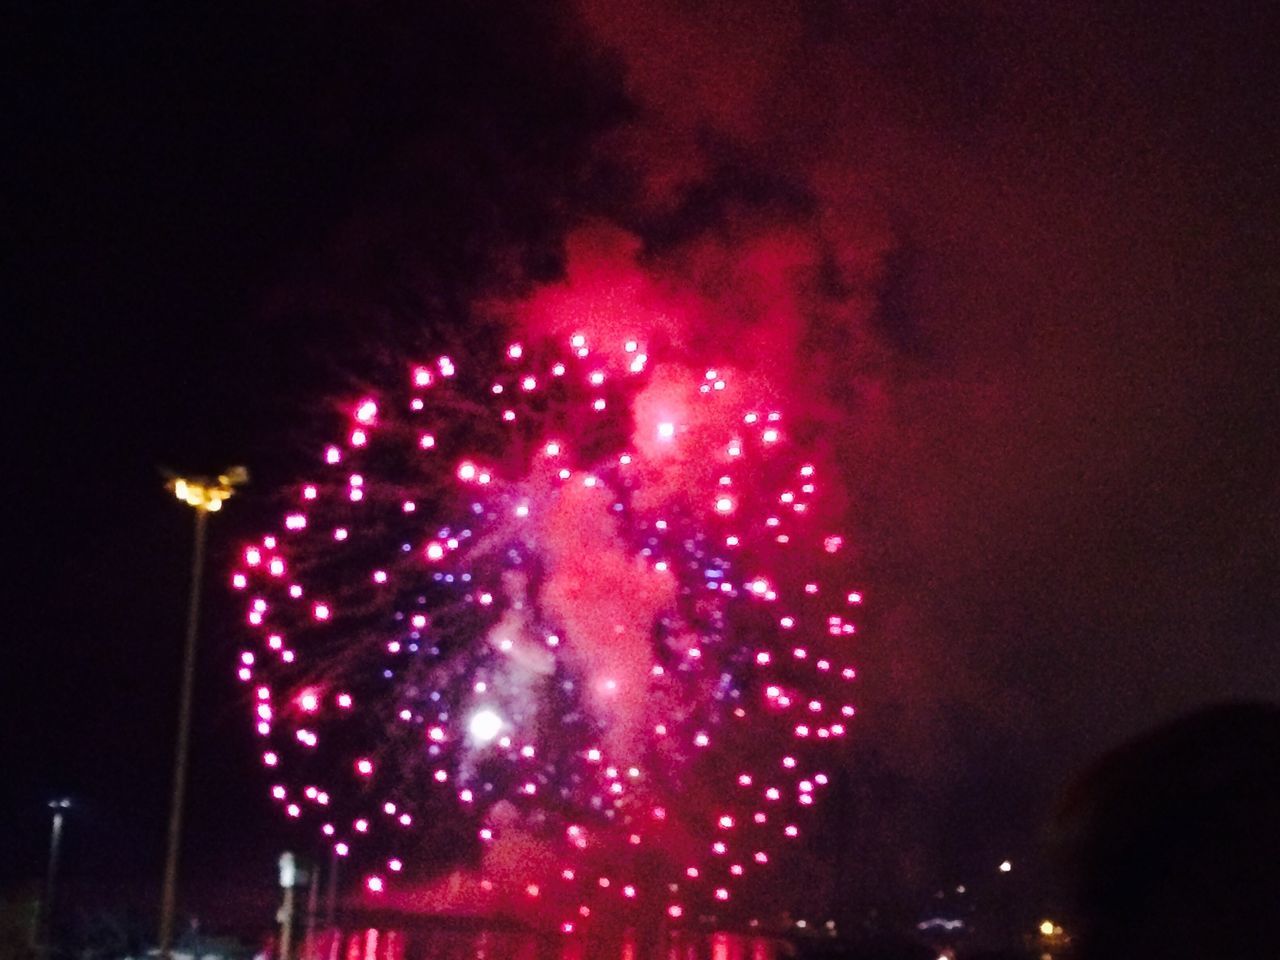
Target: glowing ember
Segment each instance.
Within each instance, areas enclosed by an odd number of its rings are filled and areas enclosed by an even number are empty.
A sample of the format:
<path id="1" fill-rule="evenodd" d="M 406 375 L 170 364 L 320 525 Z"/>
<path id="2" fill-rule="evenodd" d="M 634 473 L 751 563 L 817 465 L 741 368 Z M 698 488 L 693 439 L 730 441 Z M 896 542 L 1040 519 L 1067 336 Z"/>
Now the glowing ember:
<path id="1" fill-rule="evenodd" d="M 482 743 L 487 743 L 497 738 L 503 727 L 503 722 L 501 717 L 490 709 L 480 709 L 473 714 L 468 725 L 471 736 L 476 740 Z"/>

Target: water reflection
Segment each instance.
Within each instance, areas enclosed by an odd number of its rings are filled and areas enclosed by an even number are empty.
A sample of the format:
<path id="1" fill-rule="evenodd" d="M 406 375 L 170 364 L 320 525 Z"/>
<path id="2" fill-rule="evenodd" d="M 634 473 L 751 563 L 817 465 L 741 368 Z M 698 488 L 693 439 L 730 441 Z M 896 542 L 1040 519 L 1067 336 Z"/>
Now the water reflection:
<path id="1" fill-rule="evenodd" d="M 784 960 L 791 955 L 785 944 L 770 938 L 729 933 L 697 934 L 674 932 L 659 938 L 631 930 L 613 939 L 541 936 L 518 930 L 419 929 L 411 931 L 369 928 L 364 930 L 317 933 L 314 942 L 301 950 L 302 960 Z"/>

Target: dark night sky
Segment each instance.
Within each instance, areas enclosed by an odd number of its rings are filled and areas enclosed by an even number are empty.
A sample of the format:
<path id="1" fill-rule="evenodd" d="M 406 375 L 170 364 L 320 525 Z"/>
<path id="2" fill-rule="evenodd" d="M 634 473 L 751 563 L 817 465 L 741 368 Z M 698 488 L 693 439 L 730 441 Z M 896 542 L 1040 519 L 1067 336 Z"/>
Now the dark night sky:
<path id="1" fill-rule="evenodd" d="M 1280 466 L 1277 332 L 1275 18 L 1248 4 L 1174 3 L 1156 17 L 1128 4 L 1046 5 L 1042 13 L 990 5 L 737 3 L 692 16 L 676 5 L 583 3 L 565 7 L 521 4 L 446 10 L 410 3 L 99 9 L 19 14 L 6 214 L 9 429 L 5 522 L 10 586 L 1 703 L 0 890 L 40 875 L 47 796 L 65 790 L 77 798 L 66 869 L 86 890 L 145 888 L 158 875 L 191 518 L 162 491 L 157 468 L 250 464 L 258 481 L 216 524 L 199 693 L 187 878 L 202 907 L 246 866 L 268 882 L 276 845 L 229 668 L 235 641 L 217 555 L 266 513 L 268 490 L 286 480 L 306 423 L 348 373 L 425 327 L 458 330 L 479 297 L 516 297 L 564 270 L 563 239 L 584 222 L 609 223 L 640 238 L 645 267 L 666 281 L 696 284 L 763 243 L 815 250 L 854 279 L 788 299 L 810 328 L 828 326 L 825 398 L 838 410 L 861 397 L 842 449 L 869 589 L 861 737 L 886 805 L 856 847 L 867 862 L 928 887 L 1032 850 L 1050 797 L 1071 770 L 1141 729 L 1214 699 L 1280 696 Z"/>

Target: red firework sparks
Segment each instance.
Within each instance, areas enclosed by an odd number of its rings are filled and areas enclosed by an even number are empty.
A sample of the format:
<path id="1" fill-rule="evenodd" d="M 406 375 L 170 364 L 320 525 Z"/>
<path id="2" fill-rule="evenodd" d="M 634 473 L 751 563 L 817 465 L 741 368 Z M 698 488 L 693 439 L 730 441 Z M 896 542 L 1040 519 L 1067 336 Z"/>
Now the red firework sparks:
<path id="1" fill-rule="evenodd" d="M 848 649 L 859 592 L 839 583 L 843 539 L 822 525 L 818 471 L 780 410 L 754 405 L 729 370 L 696 370 L 651 358 L 638 338 L 599 348 L 577 333 L 566 343 L 508 344 L 497 358 L 464 363 L 444 357 L 408 368 L 402 382 L 352 401 L 342 439 L 322 449 L 315 472 L 298 485 L 276 531 L 245 547 L 230 583 L 246 595 L 250 645 L 239 657 L 273 797 L 287 817 L 312 825 L 332 850 L 361 864 L 365 894 L 380 898 L 466 863 L 475 902 L 505 909 L 525 902 L 569 933 L 599 919 L 646 908 L 675 919 L 701 908 L 725 909 L 801 833 L 799 820 L 830 781 L 821 764 L 852 718 Z"/>

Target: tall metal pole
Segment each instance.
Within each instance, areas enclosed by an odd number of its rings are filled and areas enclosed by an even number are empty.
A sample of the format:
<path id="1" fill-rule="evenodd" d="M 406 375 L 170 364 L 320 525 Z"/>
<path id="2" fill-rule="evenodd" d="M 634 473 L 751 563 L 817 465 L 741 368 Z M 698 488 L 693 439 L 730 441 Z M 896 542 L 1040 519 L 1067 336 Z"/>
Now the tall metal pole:
<path id="1" fill-rule="evenodd" d="M 326 903 L 326 925 L 331 929 L 335 927 L 336 921 L 336 907 L 337 901 L 339 857 L 336 850 L 331 852 Z"/>
<path id="2" fill-rule="evenodd" d="M 53 810 L 49 852 L 41 926 L 39 948 L 40 956 L 46 960 L 52 953 L 54 933 L 54 908 L 57 873 L 59 862 L 62 831 L 65 811 L 71 804 L 67 799 L 50 801 L 49 807 Z"/>
<path id="3" fill-rule="evenodd" d="M 285 887 L 282 907 L 279 912 L 280 936 L 277 954 L 277 960 L 290 960 L 291 955 L 295 897 L 294 886 Z"/>
<path id="4" fill-rule="evenodd" d="M 179 853 L 186 786 L 201 588 L 208 510 L 198 506 L 195 511 L 195 527 L 191 578 L 176 745 L 176 752 L 163 884 L 159 936 L 160 960 L 171 960 Z"/>
<path id="5" fill-rule="evenodd" d="M 310 872 L 305 931 L 304 950 L 304 960 L 315 960 L 315 930 L 317 917 L 320 875 L 320 863 L 318 859 L 313 859 Z"/>

